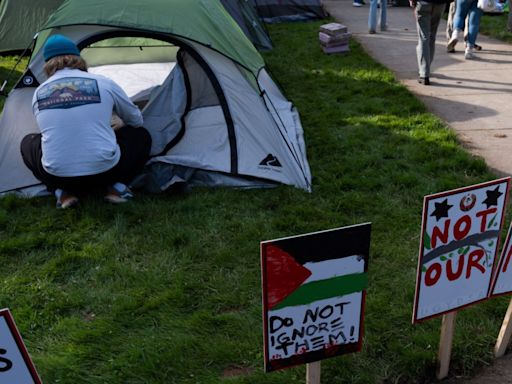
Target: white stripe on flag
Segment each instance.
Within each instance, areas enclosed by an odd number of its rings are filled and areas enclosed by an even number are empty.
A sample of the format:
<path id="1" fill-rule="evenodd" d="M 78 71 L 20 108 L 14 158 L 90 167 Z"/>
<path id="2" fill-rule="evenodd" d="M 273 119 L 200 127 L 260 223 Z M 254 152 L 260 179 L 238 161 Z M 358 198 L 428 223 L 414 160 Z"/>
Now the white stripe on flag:
<path id="1" fill-rule="evenodd" d="M 309 262 L 303 265 L 306 268 L 312 272 L 312 275 L 305 281 L 301 284 L 309 283 L 315 281 L 333 278 L 339 276 L 364 272 L 364 260 L 362 256 L 354 255 L 353 256 L 345 257 L 338 259 L 332 259 L 319 262 Z"/>

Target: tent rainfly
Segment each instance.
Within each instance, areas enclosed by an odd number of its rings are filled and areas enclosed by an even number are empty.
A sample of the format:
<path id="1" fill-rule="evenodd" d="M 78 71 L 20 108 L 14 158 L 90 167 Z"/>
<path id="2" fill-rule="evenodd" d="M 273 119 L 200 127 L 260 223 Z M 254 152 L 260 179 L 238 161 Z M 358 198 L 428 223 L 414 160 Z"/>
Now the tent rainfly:
<path id="1" fill-rule="evenodd" d="M 47 20 L 50 15 L 62 4 L 64 0 L 0 0 L 0 54 L 9 54 L 20 53 L 28 47 L 32 41 L 34 36 L 39 29 Z M 246 35 L 259 50 L 268 50 L 272 48 L 271 40 L 263 24 L 256 11 L 254 5 L 247 0 L 222 0 L 222 3 L 226 9 L 235 20 Z"/>
<path id="2" fill-rule="evenodd" d="M 187 181 L 192 185 L 251 187 L 266 187 L 282 183 L 311 191 L 311 177 L 306 155 L 302 128 L 297 110 L 284 96 L 266 71 L 262 57 L 218 0 L 147 0 L 142 6 L 139 0 L 65 0 L 61 7 L 55 11 L 39 33 L 28 67 L 7 98 L 0 121 L 0 193 L 17 191 L 29 197 L 43 193 L 45 189 L 24 165 L 20 154 L 19 145 L 24 136 L 38 131 L 31 104 L 33 94 L 37 86 L 44 81 L 42 46 L 51 34 L 60 33 L 75 41 L 89 65 L 89 71 L 109 76 L 119 84 L 142 110 L 145 125 L 153 139 L 151 158 L 143 185 L 155 184 L 161 191 L 176 181 Z"/>
<path id="3" fill-rule="evenodd" d="M 63 0 L 0 0 L 0 54 L 19 53 L 29 47 L 35 34 L 46 21 L 51 14 L 63 3 Z"/>

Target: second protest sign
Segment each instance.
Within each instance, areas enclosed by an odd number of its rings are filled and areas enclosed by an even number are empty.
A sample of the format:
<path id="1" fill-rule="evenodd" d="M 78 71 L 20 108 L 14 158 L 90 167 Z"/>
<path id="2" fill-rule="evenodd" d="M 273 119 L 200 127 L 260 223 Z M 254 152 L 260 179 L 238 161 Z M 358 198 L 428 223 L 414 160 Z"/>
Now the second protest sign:
<path id="1" fill-rule="evenodd" d="M 464 307 L 487 298 L 497 251 L 509 186 L 510 177 L 490 182 L 428 196 L 424 200 L 422 235 L 418 265 L 413 322 L 420 321 Z"/>

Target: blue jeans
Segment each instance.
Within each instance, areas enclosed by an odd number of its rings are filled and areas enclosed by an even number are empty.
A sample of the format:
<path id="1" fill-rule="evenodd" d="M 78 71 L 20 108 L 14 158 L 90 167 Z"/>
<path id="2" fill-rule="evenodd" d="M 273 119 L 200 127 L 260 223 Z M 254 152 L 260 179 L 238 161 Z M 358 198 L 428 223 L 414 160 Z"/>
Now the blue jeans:
<path id="1" fill-rule="evenodd" d="M 377 26 L 377 16 L 378 10 L 377 5 L 379 0 L 370 0 L 369 13 L 368 24 L 369 30 L 375 31 Z M 380 23 L 381 28 L 386 27 L 387 7 L 387 0 L 380 0 Z"/>
<path id="2" fill-rule="evenodd" d="M 477 7 L 477 0 L 456 0 L 456 10 L 454 20 L 454 29 L 462 30 L 464 29 L 466 16 L 469 16 L 468 29 L 467 33 L 468 45 L 474 48 L 479 29 L 480 19 L 482 14 L 482 10 Z"/>

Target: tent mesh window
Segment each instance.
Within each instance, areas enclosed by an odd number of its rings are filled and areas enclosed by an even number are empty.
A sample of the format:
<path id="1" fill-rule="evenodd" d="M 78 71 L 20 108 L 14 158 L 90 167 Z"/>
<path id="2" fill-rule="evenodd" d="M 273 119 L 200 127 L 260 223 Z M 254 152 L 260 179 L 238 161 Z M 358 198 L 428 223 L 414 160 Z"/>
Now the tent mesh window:
<path id="1" fill-rule="evenodd" d="M 190 109 L 195 109 L 205 107 L 220 105 L 219 99 L 210 79 L 205 71 L 194 57 L 182 49 L 180 52 L 180 57 L 183 68 L 187 74 L 190 98 L 191 96 L 190 105 Z"/>
<path id="2" fill-rule="evenodd" d="M 179 47 L 169 43 L 149 38 L 133 37 L 116 37 L 93 43 L 81 51 L 82 56 L 88 64 L 90 73 L 100 74 L 110 78 L 122 87 L 131 99 L 142 108 L 149 99 L 152 92 L 163 83 L 176 64 L 176 57 Z"/>

